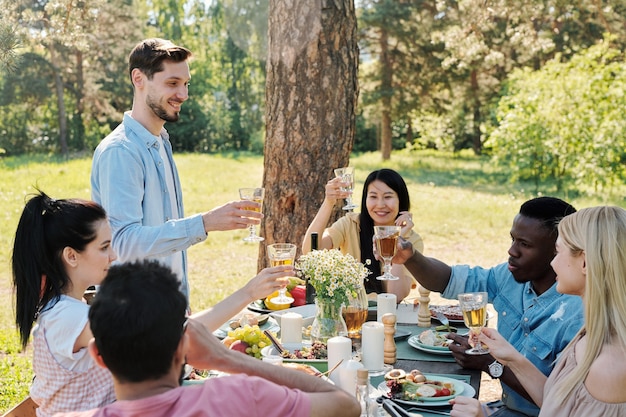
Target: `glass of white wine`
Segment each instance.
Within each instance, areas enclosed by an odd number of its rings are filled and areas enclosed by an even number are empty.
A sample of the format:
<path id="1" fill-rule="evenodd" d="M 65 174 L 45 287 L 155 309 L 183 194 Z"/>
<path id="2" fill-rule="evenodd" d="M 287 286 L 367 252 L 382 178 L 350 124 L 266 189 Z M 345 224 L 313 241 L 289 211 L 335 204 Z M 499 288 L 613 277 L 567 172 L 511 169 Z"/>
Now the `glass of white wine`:
<path id="1" fill-rule="evenodd" d="M 239 188 L 240 199 L 246 201 L 253 201 L 262 204 L 264 197 L 264 188 Z M 250 224 L 248 227 L 249 231 L 249 235 L 242 239 L 247 242 L 259 242 L 264 240 L 264 238 L 256 234 L 256 230 L 254 225 Z M 251 211 L 261 212 L 261 208 L 253 207 L 251 206 L 245 209 Z"/>
<path id="2" fill-rule="evenodd" d="M 334 170 L 335 176 L 341 178 L 343 182 L 350 184 L 346 187 L 342 187 L 342 191 L 352 192 L 354 185 L 354 167 L 342 167 Z M 345 210 L 350 211 L 358 206 L 352 202 L 352 198 L 351 195 L 346 198 L 346 205 L 341 209 Z"/>
<path id="3" fill-rule="evenodd" d="M 463 293 L 458 295 L 459 301 L 465 324 L 469 329 L 469 343 L 472 348 L 465 351 L 471 355 L 479 355 L 489 353 L 488 348 L 484 346 L 477 340 L 482 328 L 486 325 L 487 314 L 488 292 L 474 292 L 472 293 Z"/>
<path id="4" fill-rule="evenodd" d="M 384 262 L 384 267 L 383 274 L 376 279 L 381 280 L 397 280 L 400 279 L 391 273 L 392 259 L 396 255 L 398 237 L 400 236 L 401 230 L 401 226 L 374 226 L 374 234 L 377 252 Z"/>
<path id="5" fill-rule="evenodd" d="M 278 243 L 267 246 L 267 251 L 271 266 L 290 265 L 294 264 L 297 248 L 295 244 L 283 243 Z M 286 296 L 286 287 L 282 287 L 279 291 L 278 297 L 273 297 L 270 301 L 275 304 L 279 305 L 290 304 L 294 302 L 294 298 Z"/>

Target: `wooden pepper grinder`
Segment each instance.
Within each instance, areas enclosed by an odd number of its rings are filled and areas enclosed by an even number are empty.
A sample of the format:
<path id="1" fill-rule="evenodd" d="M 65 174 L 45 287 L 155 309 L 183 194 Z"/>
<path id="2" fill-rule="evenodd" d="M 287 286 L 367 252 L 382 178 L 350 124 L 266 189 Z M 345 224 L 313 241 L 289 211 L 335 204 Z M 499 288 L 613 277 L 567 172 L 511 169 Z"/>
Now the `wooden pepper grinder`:
<path id="1" fill-rule="evenodd" d="M 384 364 L 394 364 L 396 361 L 397 348 L 396 346 L 394 337 L 395 333 L 396 315 L 392 313 L 387 313 L 382 316 L 381 320 L 384 326 Z"/>
<path id="2" fill-rule="evenodd" d="M 430 298 L 429 297 L 430 291 L 419 285 L 418 290 L 420 295 L 419 300 L 419 306 L 417 324 L 420 327 L 431 327 L 431 316 L 430 312 L 429 307 Z"/>

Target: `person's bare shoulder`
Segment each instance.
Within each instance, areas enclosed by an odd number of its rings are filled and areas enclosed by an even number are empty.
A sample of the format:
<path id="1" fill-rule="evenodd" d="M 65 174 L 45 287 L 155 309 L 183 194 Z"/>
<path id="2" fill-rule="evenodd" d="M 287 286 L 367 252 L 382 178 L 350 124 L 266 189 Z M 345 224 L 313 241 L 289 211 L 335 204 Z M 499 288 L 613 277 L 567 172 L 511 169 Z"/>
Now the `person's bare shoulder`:
<path id="1" fill-rule="evenodd" d="M 626 390 L 623 389 L 626 384 L 626 363 L 623 359 L 626 355 L 626 349 L 622 347 L 610 346 L 606 346 L 590 368 L 589 373 L 585 381 L 585 386 L 587 390 L 595 399 L 608 403 L 621 403 L 626 402 Z"/>

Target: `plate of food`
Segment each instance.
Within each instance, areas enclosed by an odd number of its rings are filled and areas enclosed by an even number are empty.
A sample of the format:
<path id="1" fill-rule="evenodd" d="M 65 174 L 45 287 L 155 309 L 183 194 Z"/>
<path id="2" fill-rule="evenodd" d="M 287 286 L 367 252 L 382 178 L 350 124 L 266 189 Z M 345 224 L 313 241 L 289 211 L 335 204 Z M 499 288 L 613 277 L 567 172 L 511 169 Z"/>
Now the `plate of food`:
<path id="1" fill-rule="evenodd" d="M 254 312 L 265 314 L 268 314 L 274 311 L 269 309 L 268 309 L 265 304 L 263 299 L 259 299 L 252 302 L 247 306 L 247 309 Z"/>
<path id="2" fill-rule="evenodd" d="M 417 349 L 430 353 L 444 355 L 451 355 L 451 352 L 448 347 L 450 340 L 446 338 L 447 332 L 440 332 L 430 329 L 410 337 L 407 342 L 411 346 Z"/>
<path id="3" fill-rule="evenodd" d="M 456 379 L 433 374 L 423 374 L 417 370 L 413 370 L 408 372 L 398 369 L 394 369 L 385 374 L 385 381 L 381 382 L 377 388 L 391 398 L 398 402 L 407 405 L 434 406 L 444 406 L 449 405 L 449 400 L 461 395 L 475 395 L 475 390 L 466 391 L 466 386 L 470 386 Z"/>
<path id="4" fill-rule="evenodd" d="M 459 305 L 429 305 L 431 317 L 439 321 L 436 315 L 438 312 L 443 314 L 449 321 L 451 323 L 457 323 L 464 324 L 462 312 Z"/>
<path id="5" fill-rule="evenodd" d="M 283 363 L 297 363 L 312 366 L 321 372 L 326 372 L 328 369 L 328 358 L 326 346 L 325 344 L 316 342 L 317 343 L 302 343 L 284 344 L 283 346 L 287 351 L 281 355 L 276 349 L 274 346 L 266 346 L 261 350 L 261 354 L 263 357 L 272 356 L 283 356 Z"/>
<path id="6" fill-rule="evenodd" d="M 218 329 L 213 332 L 214 335 L 220 339 L 224 339 L 228 334 L 229 331 L 248 325 L 252 326 L 254 325 L 258 325 L 261 331 L 268 330 L 274 332 L 278 332 L 280 329 L 278 322 L 274 319 L 265 314 L 260 315 L 252 314 L 244 314 L 238 319 L 234 319 L 224 324 Z"/>

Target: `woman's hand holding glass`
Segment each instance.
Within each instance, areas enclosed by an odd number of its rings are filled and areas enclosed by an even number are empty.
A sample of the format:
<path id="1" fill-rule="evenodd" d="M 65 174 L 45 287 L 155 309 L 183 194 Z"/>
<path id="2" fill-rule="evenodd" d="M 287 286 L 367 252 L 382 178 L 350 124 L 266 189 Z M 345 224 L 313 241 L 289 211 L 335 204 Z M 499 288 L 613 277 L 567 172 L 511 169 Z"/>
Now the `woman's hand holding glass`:
<path id="1" fill-rule="evenodd" d="M 469 329 L 469 342 L 472 348 L 466 351 L 467 354 L 474 355 L 479 355 L 489 353 L 489 349 L 485 348 L 479 340 L 479 336 L 483 328 L 486 324 L 488 297 L 487 292 L 476 292 L 472 293 L 463 293 L 458 295 L 459 304 L 462 312 L 465 324 Z"/>
<path id="2" fill-rule="evenodd" d="M 246 299 L 251 301 L 259 299 L 263 299 L 269 295 L 286 287 L 289 283 L 289 277 L 295 276 L 295 270 L 293 265 L 281 265 L 274 267 L 269 267 L 262 270 L 244 286 L 242 290 L 246 294 Z"/>
<path id="3" fill-rule="evenodd" d="M 336 177 L 341 179 L 344 184 L 343 191 L 350 193 L 346 198 L 346 205 L 341 208 L 344 210 L 351 211 L 358 206 L 352 202 L 352 193 L 354 185 L 354 167 L 342 167 L 334 170 Z"/>
<path id="4" fill-rule="evenodd" d="M 488 347 L 489 353 L 505 365 L 514 360 L 522 356 L 520 352 L 512 345 L 495 329 L 484 327 L 481 332 L 478 338 L 479 342 Z"/>
<path id="5" fill-rule="evenodd" d="M 274 267 L 284 265 L 294 265 L 295 258 L 297 249 L 296 245 L 287 243 L 278 243 L 267 246 L 267 251 L 271 266 Z M 273 297 L 270 301 L 275 304 L 289 304 L 293 303 L 294 299 L 286 296 L 286 287 L 282 286 L 279 290 L 279 294 L 278 297 Z"/>

